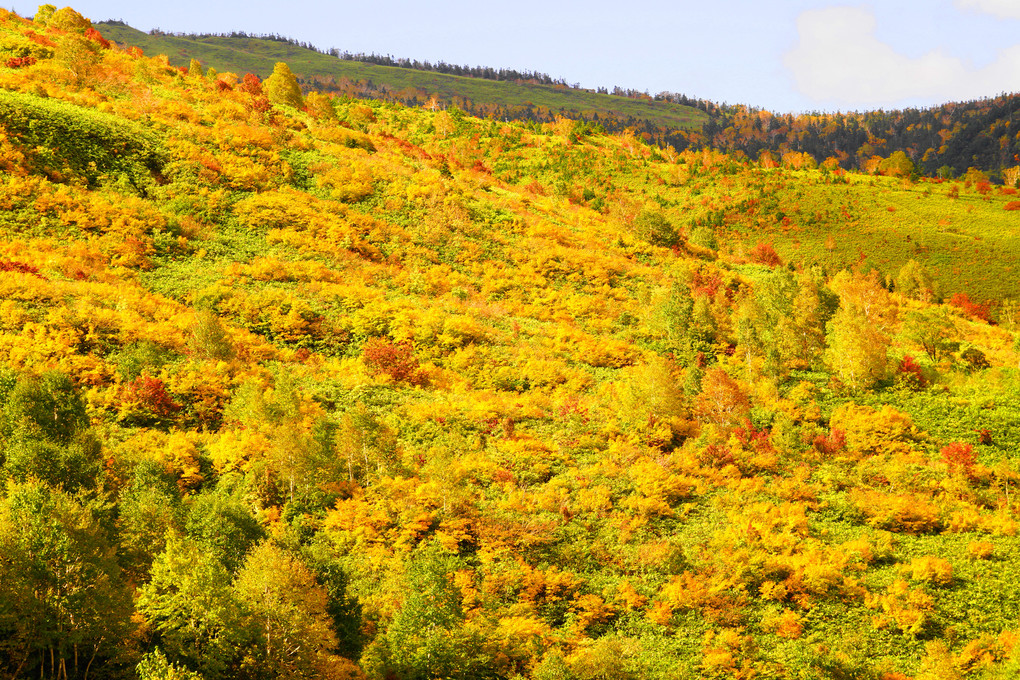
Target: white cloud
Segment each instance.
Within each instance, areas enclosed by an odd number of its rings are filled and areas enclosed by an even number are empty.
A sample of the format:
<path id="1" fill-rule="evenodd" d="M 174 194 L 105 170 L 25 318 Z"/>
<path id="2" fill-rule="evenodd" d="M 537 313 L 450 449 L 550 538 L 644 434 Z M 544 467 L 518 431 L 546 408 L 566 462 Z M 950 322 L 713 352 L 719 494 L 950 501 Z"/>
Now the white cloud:
<path id="1" fill-rule="evenodd" d="M 1016 0 L 954 0 L 954 4 L 958 9 L 965 10 L 972 9 L 981 12 L 987 13 L 997 17 L 1009 19 L 1020 19 L 1020 1 Z"/>
<path id="2" fill-rule="evenodd" d="M 870 10 L 859 7 L 832 7 L 803 12 L 797 20 L 799 42 L 784 58 L 784 63 L 794 76 L 798 89 L 805 95 L 819 102 L 830 102 L 857 107 L 889 106 L 909 100 L 929 100 L 933 102 L 974 99 L 998 94 L 1004 91 L 1020 91 L 1020 45 L 999 51 L 994 62 L 982 68 L 973 68 L 939 48 L 915 58 L 901 54 L 875 37 L 876 19 Z M 1017 5 L 1006 0 L 957 0 L 958 3 L 981 3 L 987 6 Z"/>

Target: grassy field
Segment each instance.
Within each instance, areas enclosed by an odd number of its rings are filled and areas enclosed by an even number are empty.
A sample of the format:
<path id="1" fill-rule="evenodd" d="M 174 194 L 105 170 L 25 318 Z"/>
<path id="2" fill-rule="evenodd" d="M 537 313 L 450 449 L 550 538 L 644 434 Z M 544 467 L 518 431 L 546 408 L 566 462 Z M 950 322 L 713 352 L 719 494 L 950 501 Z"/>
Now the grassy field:
<path id="1" fill-rule="evenodd" d="M 1020 215 L 1003 207 L 1016 197 L 993 191 L 983 196 L 958 184 L 911 183 L 892 178 L 853 175 L 847 184 L 817 185 L 807 193 L 800 187 L 780 190 L 780 210 L 791 222 L 772 219 L 764 227 L 784 260 L 821 264 L 831 272 L 859 262 L 892 277 L 911 258 L 929 270 L 945 295 L 963 291 L 976 298 L 998 300 L 1017 296 L 1016 273 L 1020 267 L 1020 252 L 1015 245 L 1020 234 Z M 958 198 L 949 197 L 951 186 L 960 189 Z"/>
<path id="2" fill-rule="evenodd" d="M 250 72 L 264 78 L 271 74 L 276 62 L 285 61 L 299 77 L 325 77 L 346 78 L 352 81 L 371 81 L 375 86 L 385 85 L 394 90 L 420 89 L 445 101 L 458 97 L 482 104 L 544 107 L 571 117 L 576 116 L 646 120 L 658 126 L 685 129 L 701 128 L 708 115 L 697 109 L 665 102 L 644 101 L 558 86 L 502 82 L 342 60 L 295 45 L 277 41 L 255 38 L 153 36 L 130 27 L 113 24 L 96 24 L 103 36 L 116 42 L 140 47 L 147 55 L 166 54 L 172 65 L 187 66 L 192 58 L 197 59 L 205 66 L 242 75 Z"/>

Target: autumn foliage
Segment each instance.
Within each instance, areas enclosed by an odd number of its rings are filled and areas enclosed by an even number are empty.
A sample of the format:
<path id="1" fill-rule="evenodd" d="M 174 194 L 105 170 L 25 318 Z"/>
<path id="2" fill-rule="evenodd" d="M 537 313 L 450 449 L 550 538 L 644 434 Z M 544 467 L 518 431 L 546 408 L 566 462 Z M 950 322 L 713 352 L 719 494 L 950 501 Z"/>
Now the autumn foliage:
<path id="1" fill-rule="evenodd" d="M 393 342 L 385 338 L 376 337 L 366 341 L 362 351 L 362 357 L 366 364 L 374 373 L 386 375 L 394 381 L 417 385 L 422 384 L 425 378 L 417 360 L 414 356 L 411 344 L 406 342 Z"/>
<path id="2" fill-rule="evenodd" d="M 283 67 L 277 80 L 190 69 L 86 37 L 85 17 L 43 6 L 35 23 L 0 10 L 0 50 L 37 62 L 0 68 L 0 666 L 0 676 L 56 678 L 470 678 L 928 677 L 1011 671 L 1020 596 L 1017 450 L 1015 303 L 1002 299 L 995 309 L 959 298 L 940 306 L 937 282 L 984 244 L 940 250 L 929 216 L 956 246 L 969 223 L 1003 213 L 1008 194 L 962 191 L 954 203 L 925 182 L 814 168 L 803 151 L 760 163 L 716 150 L 650 146 L 640 132 L 613 135 L 575 120 L 520 123 L 470 117 L 463 111 L 297 92 Z M 885 232 L 889 249 L 864 254 L 846 234 L 876 218 L 914 223 L 910 241 Z"/>

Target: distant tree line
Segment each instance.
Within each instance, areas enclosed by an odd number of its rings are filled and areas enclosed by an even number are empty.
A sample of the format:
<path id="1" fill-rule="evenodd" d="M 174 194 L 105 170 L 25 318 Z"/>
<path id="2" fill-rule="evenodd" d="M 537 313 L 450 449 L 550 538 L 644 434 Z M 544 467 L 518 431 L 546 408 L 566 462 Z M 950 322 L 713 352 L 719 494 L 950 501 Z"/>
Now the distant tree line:
<path id="1" fill-rule="evenodd" d="M 740 106 L 694 104 L 711 115 L 700 132 L 664 131 L 658 141 L 676 146 L 708 146 L 729 151 L 739 151 L 756 160 L 766 151 L 779 157 L 788 152 L 808 153 L 819 163 L 832 157 L 845 169 L 865 169 L 879 160 L 901 151 L 909 158 L 918 174 L 945 177 L 960 176 L 972 167 L 987 171 L 995 181 L 1004 169 L 1017 166 L 1020 161 L 1020 92 L 965 102 L 950 103 L 928 108 L 907 108 L 902 110 L 837 113 L 773 114 L 763 109 Z M 684 103 L 682 99 L 664 98 L 675 103 Z"/>
<path id="2" fill-rule="evenodd" d="M 335 50 L 324 51 L 313 44 L 277 34 L 251 34 L 241 31 L 234 31 L 227 33 L 198 33 L 166 32 L 156 27 L 147 32 L 152 36 L 166 36 L 191 39 L 224 38 L 269 40 L 303 48 L 321 54 L 332 54 Z M 121 21 L 109 20 L 103 23 L 123 26 L 128 25 Z"/>

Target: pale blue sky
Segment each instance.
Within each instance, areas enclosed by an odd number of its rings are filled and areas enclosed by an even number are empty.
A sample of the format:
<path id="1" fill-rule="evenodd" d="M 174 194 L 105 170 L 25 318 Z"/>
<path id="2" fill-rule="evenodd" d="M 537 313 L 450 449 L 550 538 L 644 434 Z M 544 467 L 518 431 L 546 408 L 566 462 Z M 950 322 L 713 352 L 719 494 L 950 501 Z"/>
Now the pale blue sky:
<path id="1" fill-rule="evenodd" d="M 587 87 L 627 87 L 650 92 L 674 91 L 719 102 L 744 103 L 777 111 L 842 110 L 920 106 L 1020 91 L 1020 0 L 875 0 L 869 3 L 834 3 L 821 0 L 746 1 L 742 0 L 651 0 L 568 2 L 556 0 L 518 0 L 512 3 L 403 0 L 328 4 L 306 0 L 201 2 L 194 0 L 152 3 L 122 0 L 81 0 L 71 6 L 94 21 L 119 18 L 142 31 L 157 27 L 167 31 L 277 33 L 321 47 L 451 63 L 535 70 Z M 38 3 L 12 5 L 18 14 L 32 15 Z"/>

